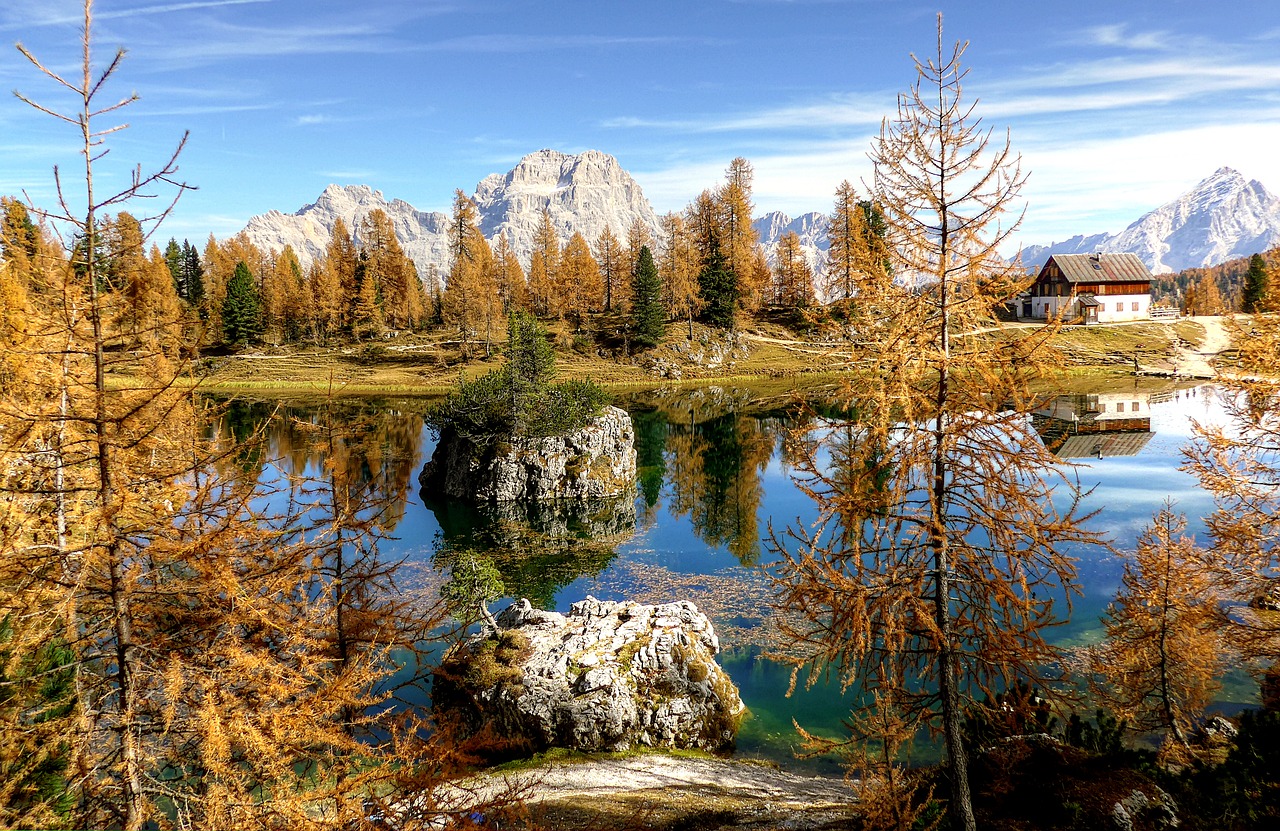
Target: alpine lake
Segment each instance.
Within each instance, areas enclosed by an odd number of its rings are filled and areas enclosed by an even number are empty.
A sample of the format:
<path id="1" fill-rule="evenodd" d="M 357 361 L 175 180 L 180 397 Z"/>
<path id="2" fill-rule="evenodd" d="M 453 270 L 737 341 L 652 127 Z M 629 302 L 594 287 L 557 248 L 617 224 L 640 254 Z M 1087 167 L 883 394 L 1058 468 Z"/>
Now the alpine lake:
<path id="1" fill-rule="evenodd" d="M 527 510 L 483 509 L 420 492 L 417 478 L 436 441 L 422 420 L 431 399 L 340 399 L 322 403 L 232 401 L 222 423 L 239 437 L 261 428 L 266 443 L 241 463 L 253 469 L 266 490 L 292 476 L 321 476 L 334 461 L 308 441 L 325 410 L 331 423 L 360 425 L 343 444 L 343 463 L 379 499 L 380 559 L 403 564 L 398 586 L 411 586 L 427 597 L 446 579 L 450 551 L 471 548 L 494 560 L 511 598 L 529 598 L 536 606 L 562 611 L 587 596 L 652 603 L 691 599 L 712 621 L 723 645 L 719 660 L 738 687 L 750 712 L 739 733 L 736 754 L 818 772 L 839 773 L 838 758 L 797 759 L 800 740 L 792 721 L 814 734 L 839 736 L 857 686 L 843 693 L 837 680 L 829 677 L 790 692 L 791 668 L 767 656 L 770 587 L 762 568 L 779 557 L 770 544 L 770 530 L 813 521 L 818 510 L 793 479 L 789 447 L 800 411 L 797 393 L 765 393 L 742 386 L 665 387 L 614 395 L 615 403 L 631 412 L 636 432 L 638 479 L 635 498 L 572 507 L 547 505 Z M 1086 491 L 1085 512 L 1098 511 L 1088 526 L 1103 532 L 1120 556 L 1097 547 L 1075 552 L 1079 593 L 1049 639 L 1065 648 L 1099 641 L 1103 635 L 1102 615 L 1119 588 L 1125 553 L 1166 500 L 1187 516 L 1187 532 L 1205 543 L 1202 518 L 1213 510 L 1213 501 L 1181 467 L 1183 450 L 1193 439 L 1192 421 L 1211 423 L 1223 417 L 1212 385 L 1114 379 L 1104 388 L 1064 395 L 1035 417 L 1036 430 Z M 1229 713 L 1257 704 L 1256 684 L 1239 669 L 1226 677 L 1214 709 Z M 917 761 L 928 762 L 931 751 L 927 742 L 917 749 Z M 510 601 L 492 603 L 495 612 Z"/>

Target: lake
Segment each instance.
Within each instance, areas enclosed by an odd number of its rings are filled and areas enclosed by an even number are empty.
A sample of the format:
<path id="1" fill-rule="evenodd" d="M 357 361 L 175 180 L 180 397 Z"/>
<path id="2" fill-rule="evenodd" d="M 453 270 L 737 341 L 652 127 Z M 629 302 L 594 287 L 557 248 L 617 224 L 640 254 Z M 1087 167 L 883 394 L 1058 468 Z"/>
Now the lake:
<path id="1" fill-rule="evenodd" d="M 637 598 L 651 603 L 690 598 L 712 618 L 725 648 L 720 658 L 751 712 L 739 735 L 738 752 L 795 765 L 793 718 L 815 734 L 836 734 L 849 706 L 835 684 L 820 684 L 786 697 L 790 670 L 761 656 L 760 622 L 767 613 L 767 592 L 759 567 L 774 558 L 767 543 L 769 528 L 813 519 L 816 508 L 791 479 L 789 439 L 798 411 L 788 395 L 761 399 L 749 389 L 707 387 L 628 394 L 619 403 L 631 412 L 636 426 L 639 478 L 636 498 L 573 509 L 544 508 L 530 514 L 476 510 L 460 503 L 438 503 L 418 491 L 417 477 L 435 442 L 422 423 L 423 401 L 337 402 L 342 418 L 362 425 L 359 439 L 343 444 L 342 463 L 392 502 L 382 523 L 391 536 L 382 552 L 428 570 L 445 564 L 452 548 L 476 547 L 492 555 L 511 594 L 560 611 L 589 594 L 604 599 Z M 1128 385 L 1121 382 L 1105 391 L 1063 396 L 1036 417 L 1036 427 L 1048 447 L 1071 464 L 1088 494 L 1086 509 L 1101 509 L 1092 523 L 1121 551 L 1132 548 L 1139 533 L 1168 498 L 1188 517 L 1188 532 L 1203 536 L 1202 518 L 1213 505 L 1191 476 L 1179 469 L 1182 450 L 1192 438 L 1192 419 L 1211 422 L 1222 416 L 1210 386 Z M 1079 552 L 1079 584 L 1083 594 L 1052 638 L 1062 645 L 1089 643 L 1102 637 L 1100 616 L 1119 586 L 1123 560 L 1102 551 Z M 316 472 L 321 460 L 298 427 L 317 420 L 315 408 L 287 406 L 270 421 L 268 447 L 248 464 L 263 464 L 262 481 L 273 479 L 272 469 Z M 1217 706 L 1232 711 L 1256 702 L 1253 684 L 1237 673 L 1225 686 Z M 242 434 L 264 418 L 269 407 L 239 403 L 227 415 L 232 431 Z M 834 769 L 834 760 L 807 763 Z"/>

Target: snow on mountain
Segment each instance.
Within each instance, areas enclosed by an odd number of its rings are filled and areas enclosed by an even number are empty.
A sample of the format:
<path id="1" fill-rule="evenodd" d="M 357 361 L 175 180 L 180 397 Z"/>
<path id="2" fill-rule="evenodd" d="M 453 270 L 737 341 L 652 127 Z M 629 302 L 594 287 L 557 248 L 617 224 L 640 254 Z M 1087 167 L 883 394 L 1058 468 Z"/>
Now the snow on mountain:
<path id="1" fill-rule="evenodd" d="M 637 219 L 644 224 L 654 240 L 659 232 L 657 217 L 640 187 L 612 156 L 592 149 L 575 156 L 544 149 L 526 156 L 507 174 L 491 174 L 479 183 L 473 197 L 481 216 L 481 230 L 492 240 L 505 231 L 512 247 L 527 266 L 544 208 L 548 211 L 563 245 L 576 232 L 581 233 L 589 244 L 594 244 L 607 225 L 625 245 L 628 231 Z"/>
<path id="2" fill-rule="evenodd" d="M 1022 250 L 1022 262 L 1030 268 L 1040 266 L 1050 255 L 1059 253 L 1128 252 L 1137 254 L 1154 273 L 1176 272 L 1187 268 L 1209 266 L 1263 251 L 1280 244 L 1280 199 L 1255 180 L 1248 181 L 1237 171 L 1224 166 L 1199 183 L 1190 191 L 1146 214 L 1118 234 L 1098 234 L 1074 237 L 1061 243 L 1028 246 Z"/>
<path id="3" fill-rule="evenodd" d="M 770 265 L 774 264 L 774 254 L 777 243 L 787 232 L 795 232 L 799 238 L 809 264 L 816 277 L 820 276 L 821 269 L 825 262 L 828 245 L 827 237 L 828 219 L 824 214 L 817 212 L 809 212 L 793 219 L 785 213 L 778 211 L 772 211 L 753 221 L 753 226 L 758 233 L 759 241 L 764 248 Z"/>
<path id="4" fill-rule="evenodd" d="M 287 245 L 292 246 L 304 268 L 325 253 L 336 219 L 341 218 L 356 241 L 360 241 L 359 224 L 373 209 L 381 209 L 392 219 L 398 239 L 408 256 L 416 262 L 420 275 L 425 277 L 429 263 L 447 261 L 447 235 L 449 217 L 439 212 L 420 212 L 402 200 L 387 201 L 381 192 L 364 185 L 341 185 L 330 184 L 316 201 L 293 214 L 284 214 L 275 210 L 251 218 L 244 230 L 251 242 L 265 250 L 281 250 Z"/>
<path id="5" fill-rule="evenodd" d="M 481 229 L 492 243 L 503 230 L 516 253 L 527 268 L 543 209 L 548 209 L 563 245 L 578 231 L 592 244 L 607 224 L 623 243 L 633 222 L 639 219 L 656 239 L 659 227 L 653 210 L 636 181 L 611 156 L 595 150 L 572 156 L 548 149 L 526 155 L 509 173 L 489 175 L 478 184 L 473 199 L 478 208 Z M 315 202 L 290 215 L 275 210 L 251 218 L 244 230 L 252 242 L 265 249 L 281 250 L 286 244 L 293 247 L 304 267 L 324 253 L 337 217 L 341 217 L 357 241 L 359 221 L 376 207 L 386 212 L 394 223 L 398 239 L 424 279 L 433 272 L 446 275 L 449 265 L 448 237 L 449 217 L 441 212 L 420 212 L 404 200 L 386 200 L 382 193 L 364 185 L 329 185 Z"/>

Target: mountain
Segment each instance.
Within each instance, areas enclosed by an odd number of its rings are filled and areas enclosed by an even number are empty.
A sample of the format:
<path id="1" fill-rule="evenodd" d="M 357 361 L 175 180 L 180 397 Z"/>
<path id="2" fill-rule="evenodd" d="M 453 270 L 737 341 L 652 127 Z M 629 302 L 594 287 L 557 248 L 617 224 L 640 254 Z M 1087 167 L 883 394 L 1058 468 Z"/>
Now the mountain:
<path id="1" fill-rule="evenodd" d="M 287 245 L 292 246 L 304 268 L 325 253 L 336 219 L 341 218 L 355 239 L 360 240 L 359 223 L 372 210 L 381 209 L 392 219 L 398 239 L 407 254 L 416 264 L 420 275 L 427 276 L 430 263 L 447 263 L 449 216 L 439 212 L 421 212 L 402 200 L 387 201 L 382 193 L 366 185 L 341 185 L 330 184 L 315 202 L 292 214 L 284 214 L 276 210 L 251 218 L 244 230 L 250 241 L 262 249 L 280 251 Z"/>
<path id="2" fill-rule="evenodd" d="M 825 261 L 828 244 L 826 236 L 828 228 L 828 217 L 818 212 L 809 212 L 793 219 L 783 212 L 773 211 L 753 221 L 753 228 L 757 231 L 761 245 L 764 246 L 770 264 L 774 264 L 774 253 L 777 242 L 788 232 L 795 232 L 799 238 L 809 264 L 817 277 Z"/>
<path id="3" fill-rule="evenodd" d="M 1061 253 L 1125 252 L 1136 253 L 1156 274 L 1217 265 L 1231 259 L 1263 251 L 1280 244 L 1280 200 L 1256 180 L 1248 181 L 1237 171 L 1223 166 L 1188 192 L 1146 214 L 1119 233 L 1077 236 L 1060 243 L 1026 246 L 1022 252 L 1022 260 L 1029 268 L 1038 267 L 1051 255 Z"/>
<path id="4" fill-rule="evenodd" d="M 492 243 L 503 230 L 526 269 L 543 209 L 548 209 L 563 244 L 577 231 L 593 244 L 607 224 L 623 242 L 632 223 L 639 219 L 656 239 L 658 220 L 640 187 L 611 155 L 592 150 L 572 155 L 544 149 L 524 157 L 509 173 L 488 175 L 477 186 L 472 198 L 477 206 L 482 230 Z M 399 241 L 423 278 L 434 272 L 444 275 L 449 269 L 448 232 L 450 217 L 440 212 L 421 212 L 402 199 L 387 200 L 382 193 L 366 185 L 333 185 L 329 185 L 316 201 L 289 215 L 274 210 L 251 218 L 244 230 L 253 243 L 265 249 L 279 250 L 291 244 L 304 267 L 323 254 L 337 218 L 341 217 L 357 241 L 359 221 L 375 208 L 385 211 L 394 223 Z"/>

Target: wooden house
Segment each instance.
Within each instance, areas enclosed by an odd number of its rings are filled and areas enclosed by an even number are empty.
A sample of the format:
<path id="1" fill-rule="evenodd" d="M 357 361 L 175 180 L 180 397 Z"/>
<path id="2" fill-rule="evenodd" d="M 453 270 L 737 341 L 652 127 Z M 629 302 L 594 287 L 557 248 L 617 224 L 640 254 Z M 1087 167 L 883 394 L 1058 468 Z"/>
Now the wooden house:
<path id="1" fill-rule="evenodd" d="M 1033 284 L 1015 305 L 1019 318 L 1042 319 L 1060 315 L 1065 321 L 1089 324 L 1148 319 L 1150 315 L 1152 275 L 1140 258 L 1132 253 L 1098 253 L 1094 254 L 1055 254 L 1042 266 Z"/>

